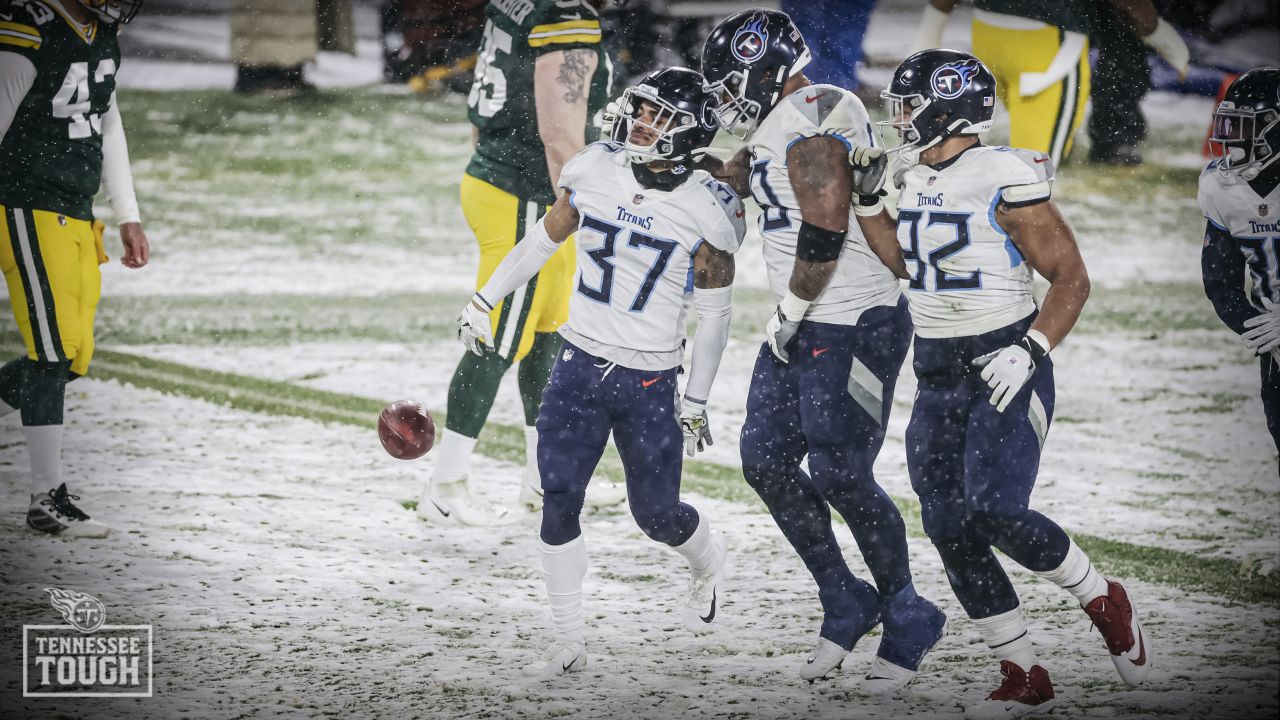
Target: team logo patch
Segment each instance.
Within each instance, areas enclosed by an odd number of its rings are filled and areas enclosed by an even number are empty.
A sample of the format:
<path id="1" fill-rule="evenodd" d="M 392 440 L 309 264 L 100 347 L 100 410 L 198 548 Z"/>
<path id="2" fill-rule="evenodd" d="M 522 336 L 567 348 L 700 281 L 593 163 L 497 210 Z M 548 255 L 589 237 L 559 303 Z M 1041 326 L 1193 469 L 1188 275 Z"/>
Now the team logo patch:
<path id="1" fill-rule="evenodd" d="M 1262 204 L 1258 206 L 1258 215 L 1261 217 L 1267 217 L 1269 214 L 1269 204 Z"/>
<path id="2" fill-rule="evenodd" d="M 928 178 L 926 185 L 929 186 L 935 185 L 934 184 L 937 178 L 937 176 L 932 176 Z"/>
<path id="3" fill-rule="evenodd" d="M 637 205 L 642 203 L 645 197 L 641 194 L 635 194 L 632 200 L 633 204 Z"/>
<path id="4" fill-rule="evenodd" d="M 82 633 L 91 633 L 99 629 L 105 621 L 105 605 L 95 597 L 87 594 L 55 588 L 46 588 L 45 591 L 49 593 L 52 606 L 61 614 L 64 620 Z"/>
<path id="5" fill-rule="evenodd" d="M 959 97 L 970 85 L 973 77 L 977 72 L 979 65 L 974 59 L 942 65 L 933 72 L 930 82 L 934 94 L 943 99 L 953 99 Z"/>
<path id="6" fill-rule="evenodd" d="M 761 15 L 756 15 L 735 32 L 731 45 L 731 50 L 734 56 L 740 61 L 747 64 L 751 64 L 759 60 L 764 56 L 768 41 L 768 36 L 765 26 L 765 17 Z"/>

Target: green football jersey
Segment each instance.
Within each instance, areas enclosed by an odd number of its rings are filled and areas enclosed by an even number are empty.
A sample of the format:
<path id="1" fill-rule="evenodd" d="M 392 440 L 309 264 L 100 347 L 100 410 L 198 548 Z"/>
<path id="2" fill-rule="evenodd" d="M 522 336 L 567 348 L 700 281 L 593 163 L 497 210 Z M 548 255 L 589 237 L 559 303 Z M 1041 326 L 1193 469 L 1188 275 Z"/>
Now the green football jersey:
<path id="1" fill-rule="evenodd" d="M 486 7 L 486 22 L 473 83 L 468 100 L 470 121 L 478 130 L 478 144 L 466 172 L 516 196 L 544 204 L 554 203 L 555 195 L 547 169 L 545 151 L 538 133 L 534 91 L 534 71 L 536 59 L 544 53 L 585 48 L 596 54 L 597 66 L 590 82 L 584 143 L 596 141 L 599 132 L 596 117 L 607 103 L 611 92 L 612 66 L 602 45 L 600 21 L 594 8 L 584 0 L 491 0 Z"/>
<path id="2" fill-rule="evenodd" d="M 47 210 L 86 220 L 92 220 L 92 201 L 99 188 L 102 171 L 102 116 L 107 113 L 115 87 L 120 58 L 116 24 L 96 21 L 85 27 L 70 19 L 56 3 L 39 0 L 0 0 L 0 52 L 13 52 L 27 57 L 36 68 L 36 77 L 0 145 L 0 204 Z"/>
<path id="3" fill-rule="evenodd" d="M 1036 20 L 1064 30 L 1085 34 L 1090 34 L 1096 15 L 1096 5 L 1100 0 L 975 0 L 975 6 L 982 10 Z"/>

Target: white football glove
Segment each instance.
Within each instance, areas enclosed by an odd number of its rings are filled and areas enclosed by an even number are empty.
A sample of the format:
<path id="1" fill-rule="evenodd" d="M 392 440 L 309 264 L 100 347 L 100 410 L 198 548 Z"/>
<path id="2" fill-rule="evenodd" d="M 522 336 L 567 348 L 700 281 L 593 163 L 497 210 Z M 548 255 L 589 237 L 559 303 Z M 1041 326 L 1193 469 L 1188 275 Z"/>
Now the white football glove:
<path id="1" fill-rule="evenodd" d="M 493 350 L 492 329 L 488 313 L 493 307 L 477 292 L 463 308 L 457 320 L 458 326 L 458 336 L 468 351 L 478 356 L 483 356 Z"/>
<path id="2" fill-rule="evenodd" d="M 772 352 L 777 359 L 784 363 L 789 363 L 789 354 L 787 347 L 792 341 L 797 333 L 799 324 L 807 311 L 811 302 L 802 299 L 789 291 L 776 307 L 766 326 L 766 338 Z"/>
<path id="3" fill-rule="evenodd" d="M 623 113 L 623 109 L 619 98 L 611 101 L 605 106 L 602 116 L 601 123 L 601 138 L 607 141 L 612 139 L 612 134 L 615 124 L 620 120 Z"/>
<path id="4" fill-rule="evenodd" d="M 849 161 L 853 168 L 853 192 L 858 195 L 878 195 L 883 188 L 886 180 L 889 161 L 887 153 L 882 148 L 868 147 L 855 147 L 848 154 Z"/>
<path id="5" fill-rule="evenodd" d="M 681 404 L 681 411 L 679 417 L 679 421 L 684 440 L 686 454 L 691 457 L 713 444 L 705 404 L 684 399 Z"/>
<path id="6" fill-rule="evenodd" d="M 1017 343 L 979 357 L 972 361 L 973 366 L 982 368 L 981 377 L 993 391 L 989 402 L 1002 414 L 1034 372 L 1036 364 L 1028 347 L 1036 341 L 1025 337 Z"/>
<path id="7" fill-rule="evenodd" d="M 1265 312 L 1244 321 L 1244 326 L 1249 329 L 1242 333 L 1241 338 L 1250 351 L 1257 355 L 1262 355 L 1270 352 L 1280 347 L 1280 304 L 1274 303 L 1268 298 L 1263 297 L 1261 301 Z"/>
<path id="8" fill-rule="evenodd" d="M 1189 49 L 1183 40 L 1174 28 L 1162 18 L 1157 20 L 1156 28 L 1152 33 L 1142 38 L 1143 42 L 1152 48 L 1179 73 L 1180 79 L 1185 80 L 1187 75 L 1190 57 Z"/>

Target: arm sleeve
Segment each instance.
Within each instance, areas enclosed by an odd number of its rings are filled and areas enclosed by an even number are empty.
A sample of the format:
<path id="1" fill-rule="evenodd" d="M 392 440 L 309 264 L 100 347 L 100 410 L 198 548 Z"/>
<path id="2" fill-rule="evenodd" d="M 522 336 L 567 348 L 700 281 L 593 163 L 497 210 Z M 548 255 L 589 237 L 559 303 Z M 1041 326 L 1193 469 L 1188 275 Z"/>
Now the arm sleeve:
<path id="1" fill-rule="evenodd" d="M 116 95 L 113 93 L 108 111 L 103 118 L 103 182 L 118 224 L 142 221 L 133 185 L 133 180 L 124 130 Z"/>
<path id="2" fill-rule="evenodd" d="M 698 324 L 693 343 L 693 354 L 690 363 L 689 379 L 686 386 L 684 398 L 689 402 L 705 406 L 725 348 L 727 344 L 732 313 L 732 286 L 720 288 L 708 289 L 694 288 L 694 303 L 698 318 Z"/>
<path id="3" fill-rule="evenodd" d="M 491 308 L 497 305 L 501 300 L 534 277 L 559 248 L 561 244 L 554 241 L 546 230 L 544 218 L 506 255 L 485 284 L 477 293 Z"/>
<path id="4" fill-rule="evenodd" d="M 33 84 L 37 76 L 36 68 L 29 58 L 14 52 L 0 51 L 0 141 L 4 137 L 16 116 L 19 108 Z"/>
<path id="5" fill-rule="evenodd" d="M 528 44 L 535 57 L 550 52 L 580 48 L 597 48 L 602 41 L 602 33 L 600 21 L 595 10 L 584 1 L 573 4 L 567 4 L 563 2 L 547 3 L 543 12 L 536 12 L 528 22 L 532 22 L 528 37 Z"/>
<path id="6" fill-rule="evenodd" d="M 1238 334 L 1245 332 L 1244 321 L 1260 313 L 1249 302 L 1244 286 L 1246 260 L 1237 243 L 1226 231 L 1210 221 L 1206 225 L 1205 237 L 1201 260 L 1202 278 L 1206 295 L 1212 303 L 1219 318 L 1234 332 Z"/>

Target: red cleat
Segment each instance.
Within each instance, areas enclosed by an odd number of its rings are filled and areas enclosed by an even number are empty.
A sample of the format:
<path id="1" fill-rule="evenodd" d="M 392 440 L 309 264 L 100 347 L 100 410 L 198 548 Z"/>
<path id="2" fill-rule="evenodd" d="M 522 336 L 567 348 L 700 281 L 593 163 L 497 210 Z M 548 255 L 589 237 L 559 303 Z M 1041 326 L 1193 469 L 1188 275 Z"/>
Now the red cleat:
<path id="1" fill-rule="evenodd" d="M 1108 593 L 1095 599 L 1083 608 L 1102 635 L 1115 666 L 1123 681 L 1130 686 L 1138 685 L 1146 679 L 1151 669 L 1151 657 L 1134 607 L 1121 583 L 1108 579 Z"/>
<path id="2" fill-rule="evenodd" d="M 1000 687 L 991 693 L 986 700 L 965 709 L 965 717 L 969 720 L 994 720 L 1006 718 L 1016 718 L 1047 711 L 1055 705 L 1054 692 L 1047 672 L 1041 665 L 1034 665 L 1028 673 L 1013 661 L 1001 661 L 1001 672 L 1004 678 Z"/>

